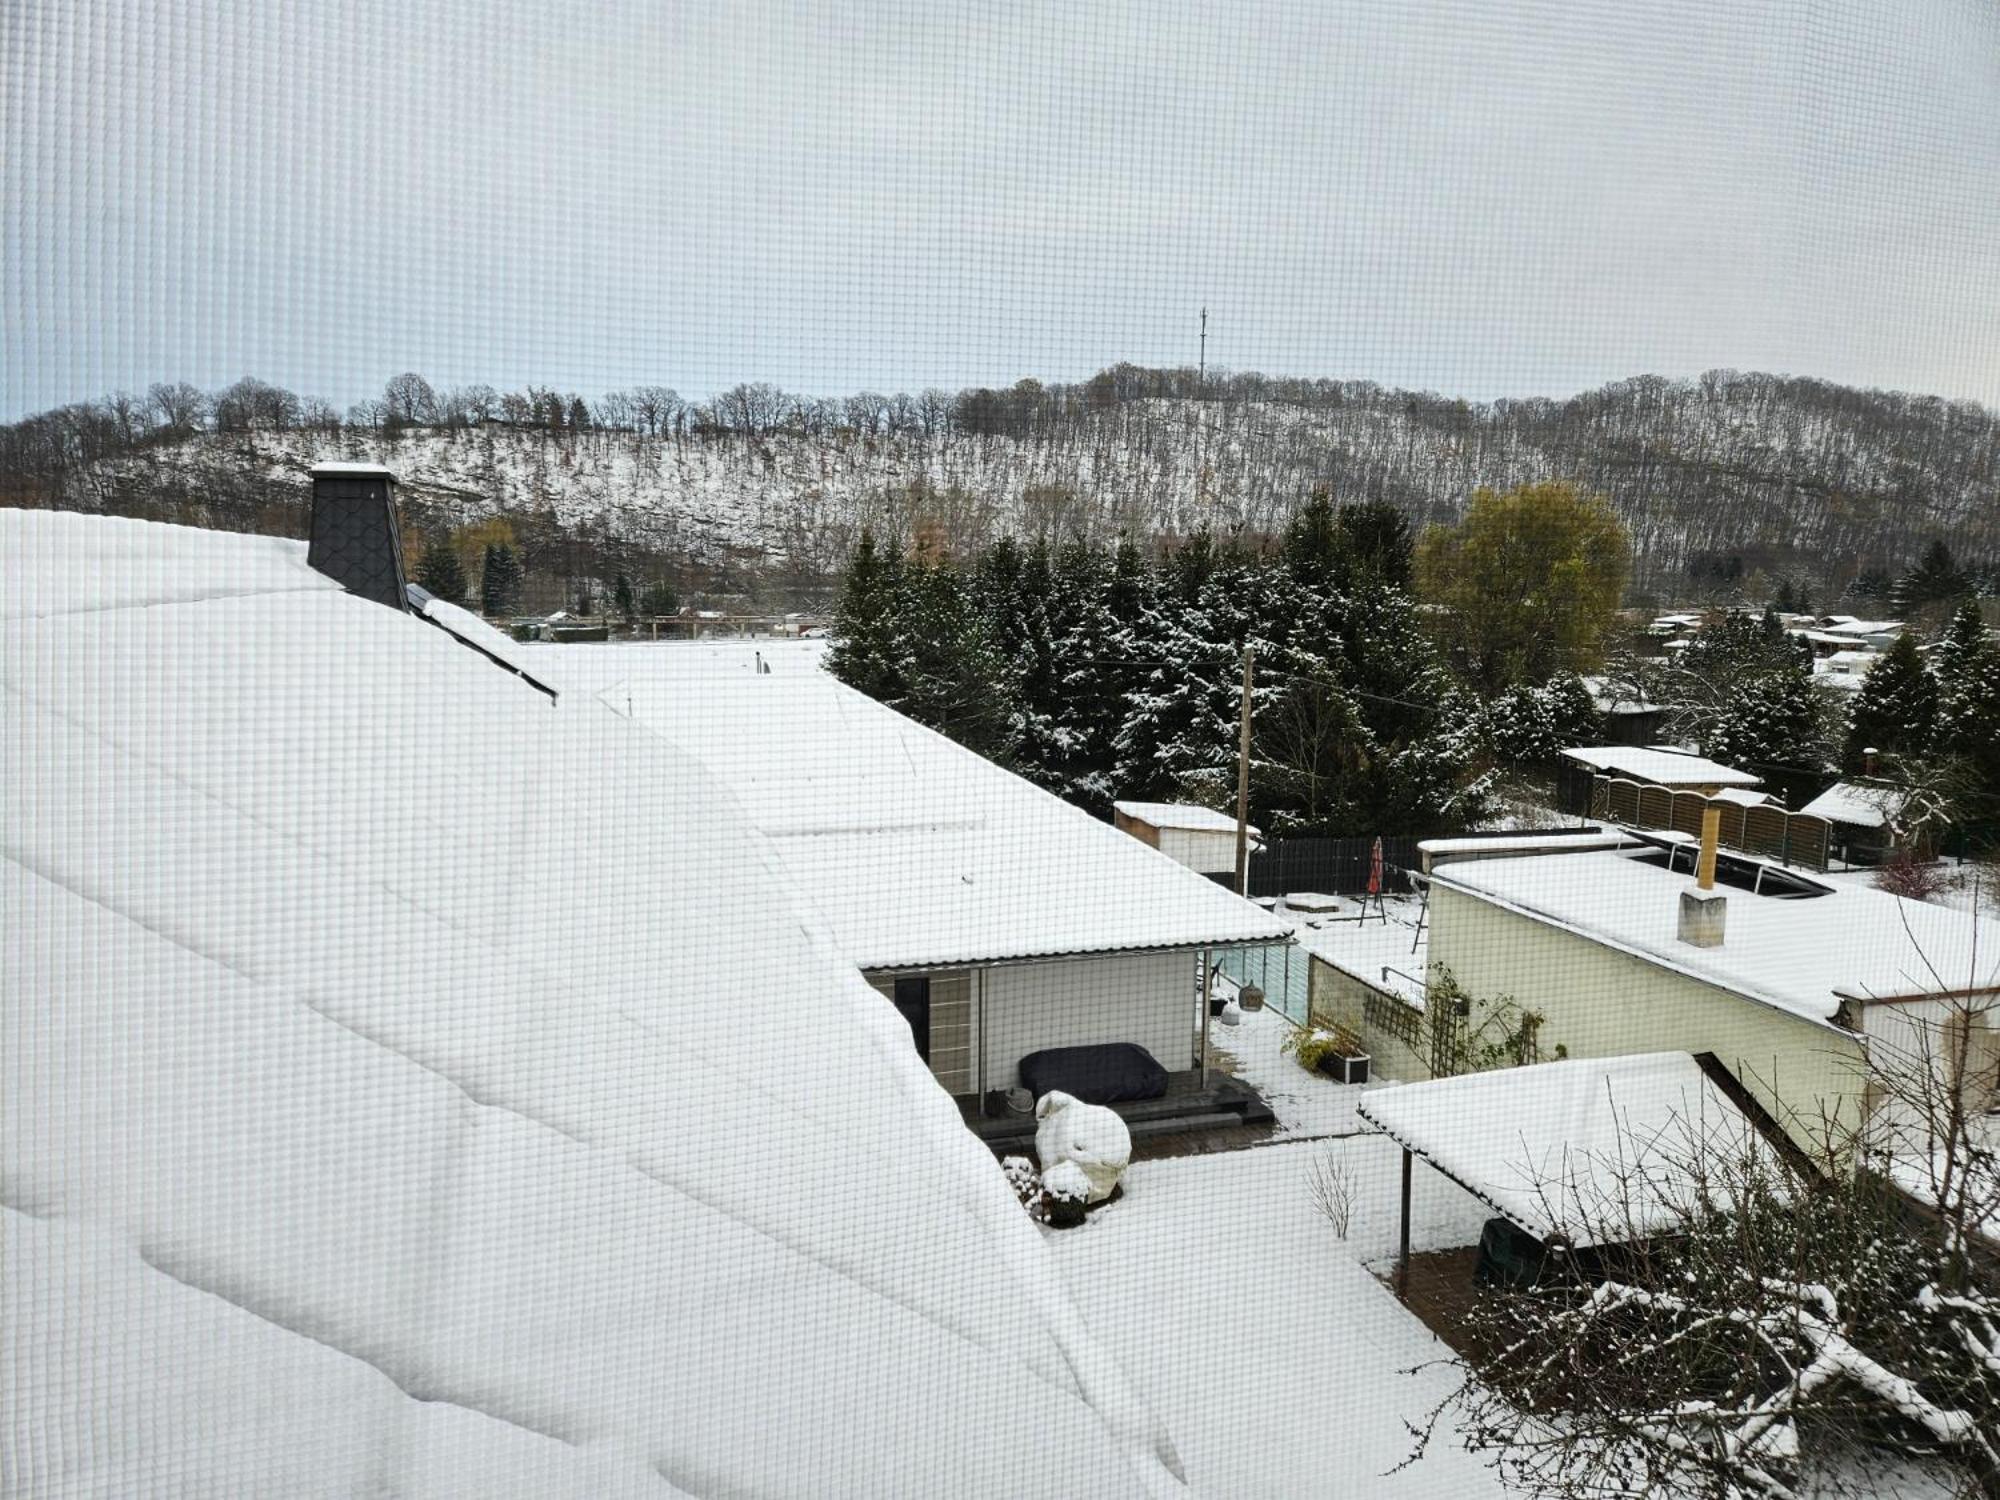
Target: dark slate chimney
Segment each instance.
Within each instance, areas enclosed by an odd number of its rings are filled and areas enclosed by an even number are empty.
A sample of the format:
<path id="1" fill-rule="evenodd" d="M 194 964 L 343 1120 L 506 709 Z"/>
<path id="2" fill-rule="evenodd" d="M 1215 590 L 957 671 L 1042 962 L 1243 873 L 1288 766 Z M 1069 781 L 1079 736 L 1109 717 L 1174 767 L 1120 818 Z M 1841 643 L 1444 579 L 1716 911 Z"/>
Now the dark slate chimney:
<path id="1" fill-rule="evenodd" d="M 327 462 L 311 470 L 313 489 L 308 558 L 309 565 L 358 596 L 407 612 L 407 584 L 392 496 L 393 476 L 385 466 Z"/>

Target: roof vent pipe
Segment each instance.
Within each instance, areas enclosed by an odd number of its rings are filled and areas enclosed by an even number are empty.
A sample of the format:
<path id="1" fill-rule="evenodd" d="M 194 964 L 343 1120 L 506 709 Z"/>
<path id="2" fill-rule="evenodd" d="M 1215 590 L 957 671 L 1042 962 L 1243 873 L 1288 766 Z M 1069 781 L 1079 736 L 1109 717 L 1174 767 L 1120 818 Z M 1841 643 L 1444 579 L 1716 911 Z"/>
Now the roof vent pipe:
<path id="1" fill-rule="evenodd" d="M 1711 805 L 1703 810 L 1701 842 L 1697 865 L 1696 888 L 1681 891 L 1678 930 L 1679 940 L 1692 946 L 1707 948 L 1721 946 L 1724 942 L 1727 898 L 1714 887 L 1721 809 Z"/>
<path id="2" fill-rule="evenodd" d="M 311 470 L 312 494 L 308 565 L 356 595 L 404 612 L 408 611 L 407 584 L 393 499 L 394 477 L 385 466 L 328 462 Z"/>

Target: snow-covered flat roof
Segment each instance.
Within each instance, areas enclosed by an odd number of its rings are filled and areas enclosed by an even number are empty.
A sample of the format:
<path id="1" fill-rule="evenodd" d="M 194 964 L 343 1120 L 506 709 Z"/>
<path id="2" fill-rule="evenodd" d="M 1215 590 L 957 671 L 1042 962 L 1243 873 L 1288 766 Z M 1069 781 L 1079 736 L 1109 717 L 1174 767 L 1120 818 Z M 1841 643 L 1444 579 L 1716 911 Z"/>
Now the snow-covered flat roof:
<path id="1" fill-rule="evenodd" d="M 1451 863 L 1433 873 L 1433 886 L 1460 891 L 1812 1020 L 1831 1022 L 1843 999 L 1903 997 L 2000 983 L 2000 945 L 1979 942 L 1976 920 L 1968 914 L 1862 887 L 1832 885 L 1824 895 L 1795 899 L 1723 887 L 1728 900 L 1726 938 L 1719 947 L 1700 948 L 1678 941 L 1678 894 L 1694 883 L 1684 867 L 1671 872 L 1639 854 L 1611 851 L 1552 858 L 1527 857 Z"/>
<path id="2" fill-rule="evenodd" d="M 1466 837 L 1442 837 L 1421 840 L 1418 845 L 1420 853 L 1435 856 L 1483 855 L 1488 857 L 1535 852 L 1555 852 L 1566 853 L 1592 849 L 1616 849 L 1631 841 L 1628 835 L 1615 829 L 1608 831 L 1525 830 L 1505 837 L 1488 838 Z"/>
<path id="3" fill-rule="evenodd" d="M 1234 816 L 1195 804 L 1149 802 L 1120 800 L 1113 804 L 1117 812 L 1155 827 L 1189 831 L 1227 833 L 1234 835 L 1238 827 Z M 1252 838 L 1259 837 L 1259 831 L 1252 824 L 1248 830 Z"/>
<path id="4" fill-rule="evenodd" d="M 1670 1052 L 1598 1059 L 1574 1059 L 1489 1071 L 1371 1091 L 1356 1103 L 1362 1118 L 1448 1175 L 1512 1222 L 1547 1242 L 1559 1239 L 1578 1248 L 1640 1239 L 1672 1225 L 1697 1188 L 1695 1172 L 1702 1158 L 1731 1162 L 1760 1147 L 1754 1127 L 1687 1052 Z"/>
<path id="5" fill-rule="evenodd" d="M 1596 771 L 1662 786 L 1759 786 L 1762 778 L 1697 755 L 1654 748 L 1611 745 L 1567 748 L 1561 752 L 1565 757 Z"/>
<path id="6" fill-rule="evenodd" d="M 560 677 L 593 688 L 606 703 L 695 757 L 735 794 L 804 899 L 824 917 L 843 953 L 862 968 L 917 968 L 1129 950 L 1285 940 L 1286 928 L 1258 908 L 1139 841 L 820 672 L 717 671 L 718 659 L 668 645 L 537 647 L 560 660 Z"/>
<path id="7" fill-rule="evenodd" d="M 1909 795 L 1900 788 L 1837 782 L 1805 805 L 1800 812 L 1836 822 L 1863 827 L 1883 827 L 1899 814 Z"/>
<path id="8" fill-rule="evenodd" d="M 682 1495 L 1177 1493 L 1172 1440 L 1054 1282 L 1041 1238 L 912 1047 L 902 1018 L 854 972 L 722 786 L 696 758 L 577 692 L 551 700 L 424 621 L 313 583 L 299 546 L 170 527 L 0 509 L 0 689 L 0 928 L 0 1423 L 48 1493 Z"/>

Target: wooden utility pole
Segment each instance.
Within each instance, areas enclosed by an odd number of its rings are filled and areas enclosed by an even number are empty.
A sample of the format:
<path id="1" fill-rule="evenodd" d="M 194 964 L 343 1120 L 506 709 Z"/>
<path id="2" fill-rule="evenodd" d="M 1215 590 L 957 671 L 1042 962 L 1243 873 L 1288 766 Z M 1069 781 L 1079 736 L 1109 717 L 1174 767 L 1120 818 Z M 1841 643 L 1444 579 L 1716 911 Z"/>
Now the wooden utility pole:
<path id="1" fill-rule="evenodd" d="M 1240 713 L 1239 752 L 1237 783 L 1237 829 L 1236 870 L 1239 895 L 1247 898 L 1249 769 L 1252 719 L 1253 653 L 1247 644 L 1244 650 Z"/>

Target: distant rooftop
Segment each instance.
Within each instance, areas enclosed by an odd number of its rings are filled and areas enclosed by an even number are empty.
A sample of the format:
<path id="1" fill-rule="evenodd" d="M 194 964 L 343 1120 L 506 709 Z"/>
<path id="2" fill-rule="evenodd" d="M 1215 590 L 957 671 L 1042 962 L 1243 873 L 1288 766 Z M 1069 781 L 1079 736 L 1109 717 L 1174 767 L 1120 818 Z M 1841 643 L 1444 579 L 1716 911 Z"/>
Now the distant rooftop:
<path id="1" fill-rule="evenodd" d="M 1563 857 L 1526 857 L 1450 863 L 1433 873 L 1433 886 L 1457 890 L 1812 1020 L 1831 1022 L 1844 1000 L 1929 995 L 1956 989 L 1985 989 L 2000 983 L 2000 944 L 1980 944 L 1972 915 L 1853 886 L 1828 886 L 1808 897 L 1729 889 L 1726 942 L 1706 950 L 1678 941 L 1678 893 L 1693 883 L 1685 868 L 1665 869 L 1659 853 L 1585 852 Z M 1790 892 L 1803 882 L 1793 873 L 1774 866 Z"/>
<path id="2" fill-rule="evenodd" d="M 1847 782 L 1837 782 L 1801 808 L 1803 813 L 1854 826 L 1876 828 L 1883 827 L 1901 812 L 1910 795 L 1901 788 L 1865 785 Z"/>
<path id="3" fill-rule="evenodd" d="M 1763 778 L 1694 754 L 1659 748 L 1608 745 L 1564 749 L 1563 756 L 1599 772 L 1662 786 L 1760 786 Z"/>
<path id="4" fill-rule="evenodd" d="M 1149 846 L 817 670 L 757 671 L 754 652 L 702 653 L 678 644 L 619 646 L 536 646 L 534 652 L 560 661 L 560 676 L 694 756 L 733 792 L 809 904 L 819 909 L 846 959 L 861 968 L 927 967 L 1121 951 L 1285 941 L 1287 928 L 1268 914 Z"/>
<path id="5" fill-rule="evenodd" d="M 1118 801 L 1113 804 L 1117 812 L 1156 827 L 1190 831 L 1235 833 L 1238 821 L 1231 815 L 1195 804 L 1130 801 Z M 1258 831 L 1253 826 L 1250 833 L 1254 837 Z"/>

